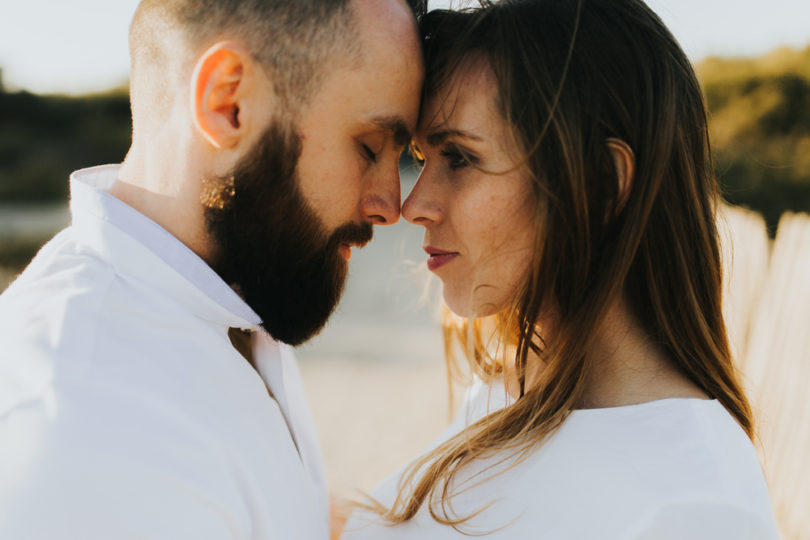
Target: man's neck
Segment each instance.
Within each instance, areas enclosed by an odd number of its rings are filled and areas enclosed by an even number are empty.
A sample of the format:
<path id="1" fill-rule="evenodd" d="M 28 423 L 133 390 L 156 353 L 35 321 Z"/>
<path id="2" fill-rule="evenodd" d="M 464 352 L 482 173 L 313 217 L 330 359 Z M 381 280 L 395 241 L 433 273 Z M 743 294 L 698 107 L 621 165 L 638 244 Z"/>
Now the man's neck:
<path id="1" fill-rule="evenodd" d="M 209 262 L 211 254 L 210 244 L 206 232 L 203 209 L 199 201 L 199 182 L 194 180 L 197 175 L 196 169 L 182 156 L 187 155 L 180 151 L 168 153 L 164 152 L 152 159 L 139 152 L 134 144 L 123 164 L 116 181 L 107 192 L 157 223 L 182 242 L 203 259 Z"/>

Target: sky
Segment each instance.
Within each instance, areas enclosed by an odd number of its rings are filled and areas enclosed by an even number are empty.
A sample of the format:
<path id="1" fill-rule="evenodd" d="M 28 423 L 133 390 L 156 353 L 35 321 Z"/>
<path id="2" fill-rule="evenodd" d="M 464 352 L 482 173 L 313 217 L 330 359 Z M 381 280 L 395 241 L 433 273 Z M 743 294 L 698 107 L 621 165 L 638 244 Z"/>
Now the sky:
<path id="1" fill-rule="evenodd" d="M 139 0 L 0 0 L 0 66 L 6 86 L 11 89 L 25 89 L 40 93 L 64 93 L 73 94 L 101 91 L 125 83 L 128 77 L 127 28 Z M 735 56 L 757 55 L 781 46 L 803 47 L 810 44 L 810 0 L 648 0 L 648 4 L 661 16 L 694 62 L 708 55 Z"/>

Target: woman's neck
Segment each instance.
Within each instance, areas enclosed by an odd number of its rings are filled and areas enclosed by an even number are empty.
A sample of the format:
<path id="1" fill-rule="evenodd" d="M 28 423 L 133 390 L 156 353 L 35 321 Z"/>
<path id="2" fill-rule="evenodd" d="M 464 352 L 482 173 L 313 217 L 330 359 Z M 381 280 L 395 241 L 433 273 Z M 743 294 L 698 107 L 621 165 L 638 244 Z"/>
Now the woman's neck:
<path id="1" fill-rule="evenodd" d="M 661 346 L 651 338 L 633 314 L 625 302 L 619 300 L 610 310 L 594 341 L 591 360 L 592 370 L 588 377 L 579 408 L 603 408 L 636 404 L 660 399 L 680 397 L 707 399 L 707 395 L 684 374 L 679 370 L 672 359 Z"/>
<path id="2" fill-rule="evenodd" d="M 580 402 L 576 408 L 585 409 L 617 407 L 668 398 L 709 398 L 704 392 L 681 372 L 659 344 L 654 342 L 634 316 L 625 301 L 618 301 L 611 307 L 592 344 L 590 361 L 592 368 L 585 383 L 585 388 Z M 530 387 L 544 367 L 541 359 L 535 356 L 527 359 L 526 387 Z M 519 395 L 519 386 L 513 370 L 507 370 L 507 388 L 513 396 Z"/>

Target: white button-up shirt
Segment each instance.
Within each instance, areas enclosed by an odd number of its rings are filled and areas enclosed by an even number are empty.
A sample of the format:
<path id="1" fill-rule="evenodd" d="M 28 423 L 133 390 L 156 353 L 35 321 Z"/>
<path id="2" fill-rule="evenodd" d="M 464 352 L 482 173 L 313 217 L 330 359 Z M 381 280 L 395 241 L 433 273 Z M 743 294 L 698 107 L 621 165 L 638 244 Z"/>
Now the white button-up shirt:
<path id="1" fill-rule="evenodd" d="M 116 180 L 118 166 L 104 166 L 77 172 L 71 177 L 72 224 L 49 242 L 15 283 L 0 298 L 0 538 L 19 540 L 48 539 L 269 539 L 302 540 L 328 538 L 328 500 L 321 454 L 292 351 L 272 340 L 259 326 L 260 319 L 205 262 L 160 226 L 104 191 Z M 257 330 L 253 353 L 261 378 L 230 344 L 228 327 Z"/>

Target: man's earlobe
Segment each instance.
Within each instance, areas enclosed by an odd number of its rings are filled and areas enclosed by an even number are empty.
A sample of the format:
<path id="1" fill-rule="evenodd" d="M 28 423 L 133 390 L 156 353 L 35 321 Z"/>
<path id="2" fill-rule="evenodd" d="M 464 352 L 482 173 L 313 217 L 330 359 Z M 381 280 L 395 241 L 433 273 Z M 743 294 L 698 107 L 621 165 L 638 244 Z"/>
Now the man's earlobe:
<path id="1" fill-rule="evenodd" d="M 191 83 L 191 97 L 192 117 L 199 132 L 216 148 L 231 148 L 237 145 L 244 132 L 243 123 L 240 117 L 244 97 L 245 77 L 249 55 L 242 47 L 228 42 L 221 42 L 211 47 L 200 57 L 195 67 Z"/>
<path id="2" fill-rule="evenodd" d="M 635 168 L 635 156 L 633 150 L 626 142 L 616 138 L 610 138 L 606 139 L 606 144 L 611 154 L 615 169 L 618 182 L 616 203 L 615 208 L 610 209 L 610 215 L 605 218 L 609 220 L 621 213 L 629 198 L 632 190 L 634 180 Z"/>

